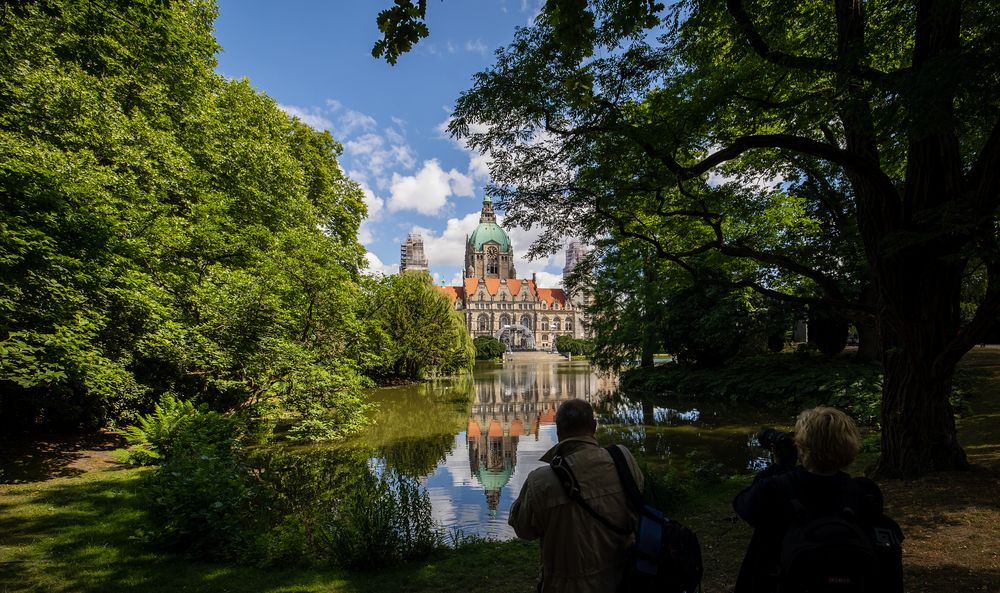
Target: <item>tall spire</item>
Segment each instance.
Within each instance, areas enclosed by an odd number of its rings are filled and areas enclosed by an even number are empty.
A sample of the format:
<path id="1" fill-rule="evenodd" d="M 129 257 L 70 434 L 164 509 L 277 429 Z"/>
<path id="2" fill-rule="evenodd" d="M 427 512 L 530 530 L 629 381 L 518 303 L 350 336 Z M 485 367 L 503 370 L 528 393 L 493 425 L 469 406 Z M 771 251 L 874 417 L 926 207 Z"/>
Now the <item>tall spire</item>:
<path id="1" fill-rule="evenodd" d="M 493 209 L 491 200 L 489 196 L 485 195 L 483 200 L 483 204 L 481 212 L 480 223 L 496 223 L 496 218 Z"/>

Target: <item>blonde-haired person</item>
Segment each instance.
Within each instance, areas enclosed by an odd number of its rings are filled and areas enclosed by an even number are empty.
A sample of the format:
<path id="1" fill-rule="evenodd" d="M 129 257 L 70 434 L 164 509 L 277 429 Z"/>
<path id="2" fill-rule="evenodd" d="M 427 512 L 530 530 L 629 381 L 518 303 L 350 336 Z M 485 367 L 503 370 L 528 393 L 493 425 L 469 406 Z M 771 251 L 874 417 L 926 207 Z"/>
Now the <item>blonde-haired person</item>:
<path id="1" fill-rule="evenodd" d="M 845 471 L 856 458 L 860 450 L 860 437 L 854 421 L 843 412 L 832 407 L 820 406 L 802 412 L 796 420 L 794 437 L 765 429 L 761 434 L 771 446 L 776 461 L 758 475 L 752 484 L 737 495 L 732 505 L 736 513 L 754 529 L 733 593 L 772 593 L 778 591 L 781 555 L 784 537 L 795 518 L 798 509 L 809 508 L 814 516 L 824 514 L 835 515 L 850 507 L 861 523 L 872 522 L 883 516 L 883 496 L 877 485 L 865 477 L 852 478 Z"/>

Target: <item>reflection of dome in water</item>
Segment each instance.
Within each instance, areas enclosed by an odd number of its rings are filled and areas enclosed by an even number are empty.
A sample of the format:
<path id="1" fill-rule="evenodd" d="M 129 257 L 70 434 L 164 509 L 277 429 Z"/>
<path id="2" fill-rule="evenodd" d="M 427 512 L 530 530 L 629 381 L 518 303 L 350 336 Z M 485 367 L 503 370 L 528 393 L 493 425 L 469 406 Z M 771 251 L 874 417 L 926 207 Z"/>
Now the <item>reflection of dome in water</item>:
<path id="1" fill-rule="evenodd" d="M 510 480 L 513 473 L 513 464 L 504 464 L 504 467 L 498 470 L 491 470 L 481 466 L 476 476 L 477 479 L 486 490 L 501 490 Z"/>
<path id="2" fill-rule="evenodd" d="M 500 502 L 500 495 L 501 491 L 509 482 L 513 473 L 513 464 L 506 463 L 502 469 L 498 470 L 490 470 L 482 466 L 476 476 L 477 479 L 484 488 L 487 501 L 487 505 L 491 516 L 495 516 Z"/>

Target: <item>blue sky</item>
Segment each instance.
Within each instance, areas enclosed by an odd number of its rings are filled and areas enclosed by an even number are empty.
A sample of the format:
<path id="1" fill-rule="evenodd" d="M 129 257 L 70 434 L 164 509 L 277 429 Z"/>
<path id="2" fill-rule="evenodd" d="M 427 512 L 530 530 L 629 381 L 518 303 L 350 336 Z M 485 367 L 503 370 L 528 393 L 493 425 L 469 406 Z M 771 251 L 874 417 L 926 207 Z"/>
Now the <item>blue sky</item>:
<path id="1" fill-rule="evenodd" d="M 284 110 L 316 128 L 327 129 L 345 146 L 340 165 L 365 191 L 370 217 L 363 224 L 358 237 L 369 252 L 370 270 L 392 273 L 398 269 L 399 245 L 409 231 L 422 232 L 431 270 L 439 284 L 460 281 L 465 238 L 475 227 L 489 173 L 487 159 L 450 139 L 443 130 L 457 96 L 471 85 L 473 74 L 492 65 L 494 50 L 510 42 L 516 27 L 529 24 L 544 0 L 429 0 L 428 7 L 429 36 L 394 66 L 370 56 L 371 47 L 379 36 L 375 22 L 377 12 L 391 4 L 391 0 L 220 0 L 215 32 L 223 50 L 218 57 L 218 73 L 231 78 L 248 78 L 255 87 L 271 96 Z M 522 257 L 538 232 L 507 228 L 519 259 L 516 265 L 520 278 L 536 272 L 543 287 L 560 283 L 564 252 L 545 260 L 528 261 Z"/>

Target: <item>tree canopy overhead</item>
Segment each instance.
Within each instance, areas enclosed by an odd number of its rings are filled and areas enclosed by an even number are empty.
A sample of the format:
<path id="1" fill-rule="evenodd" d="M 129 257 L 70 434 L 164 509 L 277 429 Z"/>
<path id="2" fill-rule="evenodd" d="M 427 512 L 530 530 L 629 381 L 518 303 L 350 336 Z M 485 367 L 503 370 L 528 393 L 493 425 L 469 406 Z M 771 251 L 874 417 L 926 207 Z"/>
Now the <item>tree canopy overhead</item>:
<path id="1" fill-rule="evenodd" d="M 955 363 L 984 334 L 1000 309 L 1000 257 L 996 214 L 1000 197 L 1000 17 L 990 2 L 729 1 L 681 1 L 670 6 L 639 0 L 549 0 L 536 24 L 518 31 L 513 42 L 458 101 L 450 130 L 492 158 L 493 192 L 513 224 L 549 230 L 532 249 L 537 253 L 555 249 L 560 237 L 583 228 L 591 236 L 619 236 L 646 242 L 660 258 L 696 275 L 710 261 L 745 261 L 728 280 L 774 297 L 833 308 L 872 327 L 886 374 L 883 398 L 881 471 L 907 474 L 966 466 L 948 399 Z M 964 280 L 971 273 L 985 279 L 974 311 L 964 322 L 959 309 Z"/>

